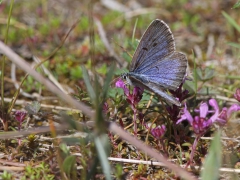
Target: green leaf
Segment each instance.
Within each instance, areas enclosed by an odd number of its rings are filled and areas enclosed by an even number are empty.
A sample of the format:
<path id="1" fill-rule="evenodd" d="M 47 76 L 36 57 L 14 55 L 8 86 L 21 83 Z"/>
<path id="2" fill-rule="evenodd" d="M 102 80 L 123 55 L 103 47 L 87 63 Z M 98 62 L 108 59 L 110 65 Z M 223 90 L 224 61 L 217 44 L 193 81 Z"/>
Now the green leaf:
<path id="1" fill-rule="evenodd" d="M 106 76 L 106 77 L 103 87 L 103 100 L 105 100 L 105 98 L 106 98 L 109 86 L 110 86 L 111 80 L 114 74 L 115 65 L 114 64 L 112 65 L 111 66 Z"/>
<path id="2" fill-rule="evenodd" d="M 234 10 L 235 8 L 239 8 L 240 6 L 240 1 L 239 1 L 233 6 Z"/>
<path id="3" fill-rule="evenodd" d="M 69 156 L 64 159 L 63 166 L 62 166 L 65 173 L 70 176 L 70 175 L 72 172 L 74 168 L 76 161 L 76 157 L 72 155 Z"/>
<path id="4" fill-rule="evenodd" d="M 202 70 L 199 68 L 196 69 L 196 73 L 197 77 L 196 75 L 197 79 L 202 80 L 204 79 L 203 76 Z M 196 79 L 195 78 L 195 80 L 196 80 Z"/>
<path id="5" fill-rule="evenodd" d="M 208 67 L 206 68 L 205 69 L 204 75 L 205 73 L 204 79 L 205 81 L 209 80 L 213 78 L 215 73 L 214 69 Z"/>
<path id="6" fill-rule="evenodd" d="M 195 81 L 191 80 L 192 81 L 185 81 L 183 87 L 188 90 L 190 94 L 194 94 L 192 93 L 196 94 L 197 92 L 196 88 L 196 84 Z"/>
<path id="7" fill-rule="evenodd" d="M 208 67 L 203 70 L 199 68 L 196 69 L 197 77 L 199 80 L 203 81 L 207 81 L 213 78 L 214 77 L 214 73 L 215 73 L 214 69 Z"/>
<path id="8" fill-rule="evenodd" d="M 110 151 L 109 151 L 110 149 L 108 138 L 104 133 L 103 135 L 99 136 L 96 137 L 95 140 L 96 147 L 98 155 L 98 157 L 100 161 L 101 165 L 103 169 L 103 173 L 105 174 L 105 178 L 108 180 L 111 180 L 111 173 L 110 175 L 111 170 L 110 165 L 108 160 L 108 156 Z"/>
<path id="9" fill-rule="evenodd" d="M 230 16 L 225 12 L 223 10 L 222 13 L 223 15 L 231 25 L 239 32 L 240 32 L 240 25 L 238 25 L 236 21 Z"/>
<path id="10" fill-rule="evenodd" d="M 117 95 L 120 95 L 118 94 L 123 95 L 123 90 L 119 88 L 113 88 L 115 87 L 111 88 L 110 88 L 108 93 L 109 97 L 114 98 L 115 99 Z"/>
<path id="11" fill-rule="evenodd" d="M 208 180 L 218 180 L 219 178 L 219 169 L 221 166 L 222 157 L 221 156 L 221 146 L 220 131 L 217 131 L 214 136 L 214 138 L 211 144 L 208 155 L 205 160 L 203 169 L 201 173 L 201 179 Z"/>
<path id="12" fill-rule="evenodd" d="M 107 66 L 105 62 L 101 67 L 96 69 L 96 71 L 100 74 L 105 75 L 107 72 Z"/>
<path id="13" fill-rule="evenodd" d="M 122 174 L 123 176 L 123 168 L 121 164 L 116 164 L 115 169 L 115 175 L 117 178 L 118 179 L 123 179 Z"/>
<path id="14" fill-rule="evenodd" d="M 126 68 L 116 68 L 114 72 L 114 75 L 119 76 L 123 73 L 126 72 L 128 72 L 128 69 Z"/>
<path id="15" fill-rule="evenodd" d="M 85 67 L 82 66 L 82 70 L 83 76 L 84 81 L 87 88 L 88 93 L 93 103 L 94 102 L 96 101 L 96 95 L 94 90 L 91 84 L 89 76 L 87 71 Z"/>
<path id="16" fill-rule="evenodd" d="M 65 153 L 63 154 L 69 155 L 70 154 L 69 149 L 66 145 L 65 143 L 61 143 L 59 146 L 59 148 Z"/>
<path id="17" fill-rule="evenodd" d="M 230 42 L 227 44 L 233 47 L 238 48 L 240 49 L 240 44 L 238 43 Z"/>
<path id="18" fill-rule="evenodd" d="M 70 73 L 71 77 L 75 78 L 73 79 L 78 79 L 82 78 L 83 74 L 82 76 L 82 68 L 79 66 L 78 66 L 74 68 L 70 68 Z M 69 72 L 69 67 L 68 70 Z"/>

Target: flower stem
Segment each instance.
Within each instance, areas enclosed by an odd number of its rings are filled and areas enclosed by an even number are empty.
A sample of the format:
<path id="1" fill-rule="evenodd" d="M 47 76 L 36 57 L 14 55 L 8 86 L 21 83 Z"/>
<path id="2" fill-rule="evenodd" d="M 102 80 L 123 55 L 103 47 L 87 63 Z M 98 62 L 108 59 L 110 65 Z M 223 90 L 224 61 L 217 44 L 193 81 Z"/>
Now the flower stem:
<path id="1" fill-rule="evenodd" d="M 186 168 L 190 165 L 192 164 L 194 156 L 198 142 L 201 136 L 202 135 L 198 135 L 195 139 L 193 144 L 192 147 L 192 148 L 189 161 L 187 163 L 185 168 Z"/>
<path id="2" fill-rule="evenodd" d="M 137 110 L 135 107 L 133 110 L 134 111 L 133 118 L 134 132 L 135 137 L 137 134 L 137 124 L 136 120 Z"/>

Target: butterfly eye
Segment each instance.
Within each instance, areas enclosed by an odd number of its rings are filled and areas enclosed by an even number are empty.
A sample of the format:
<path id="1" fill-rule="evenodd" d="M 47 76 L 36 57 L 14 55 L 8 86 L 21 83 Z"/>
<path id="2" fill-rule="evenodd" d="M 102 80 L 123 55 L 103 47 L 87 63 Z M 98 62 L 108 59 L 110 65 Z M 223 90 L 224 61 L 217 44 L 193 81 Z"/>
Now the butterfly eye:
<path id="1" fill-rule="evenodd" d="M 127 79 L 127 75 L 126 74 L 122 74 L 121 77 L 122 79 L 126 80 Z"/>

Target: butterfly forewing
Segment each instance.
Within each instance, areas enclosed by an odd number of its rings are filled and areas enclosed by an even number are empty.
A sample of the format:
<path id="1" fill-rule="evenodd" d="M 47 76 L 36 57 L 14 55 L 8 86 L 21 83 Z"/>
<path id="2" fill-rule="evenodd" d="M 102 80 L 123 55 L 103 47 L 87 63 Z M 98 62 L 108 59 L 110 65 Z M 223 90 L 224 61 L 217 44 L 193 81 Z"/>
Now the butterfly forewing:
<path id="1" fill-rule="evenodd" d="M 145 70 L 148 69 L 150 65 L 159 61 L 170 54 L 172 54 L 175 50 L 175 45 L 173 36 L 167 24 L 162 21 L 157 19 L 152 22 L 142 37 L 140 42 L 134 54 L 132 62 L 130 68 L 130 72 L 140 72 Z"/>

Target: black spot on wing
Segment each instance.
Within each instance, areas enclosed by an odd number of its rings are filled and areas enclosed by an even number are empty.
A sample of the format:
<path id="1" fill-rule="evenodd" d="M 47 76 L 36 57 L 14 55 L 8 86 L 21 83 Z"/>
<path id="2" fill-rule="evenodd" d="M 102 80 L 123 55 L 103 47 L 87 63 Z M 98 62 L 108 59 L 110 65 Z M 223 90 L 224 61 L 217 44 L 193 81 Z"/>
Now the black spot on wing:
<path id="1" fill-rule="evenodd" d="M 142 49 L 146 51 L 148 51 L 148 48 L 144 47 Z"/>
<path id="2" fill-rule="evenodd" d="M 154 47 L 159 43 L 154 43 L 152 47 Z"/>

